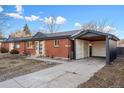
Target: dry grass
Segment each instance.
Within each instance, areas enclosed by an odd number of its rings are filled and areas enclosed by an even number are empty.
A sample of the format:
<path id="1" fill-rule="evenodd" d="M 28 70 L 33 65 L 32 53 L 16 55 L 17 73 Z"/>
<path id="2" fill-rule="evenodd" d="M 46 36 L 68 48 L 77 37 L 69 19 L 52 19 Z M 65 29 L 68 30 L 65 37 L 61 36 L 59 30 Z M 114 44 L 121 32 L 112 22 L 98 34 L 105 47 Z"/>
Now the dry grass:
<path id="1" fill-rule="evenodd" d="M 10 56 L 8 57 L 7 57 L 3 58 L 5 57 L 0 58 L 0 82 L 8 79 L 12 79 L 11 78 L 23 75 L 37 71 L 47 68 L 57 65 L 58 64 L 48 64 L 44 62 L 40 61 L 25 59 L 25 57 L 17 56 Z"/>
<path id="2" fill-rule="evenodd" d="M 124 57 L 118 57 L 114 62 L 112 65 L 107 65 L 104 67 L 99 71 L 92 77 L 86 82 L 78 86 L 78 87 L 83 88 L 100 88 L 98 87 L 104 88 L 113 87 L 111 88 L 124 87 Z"/>

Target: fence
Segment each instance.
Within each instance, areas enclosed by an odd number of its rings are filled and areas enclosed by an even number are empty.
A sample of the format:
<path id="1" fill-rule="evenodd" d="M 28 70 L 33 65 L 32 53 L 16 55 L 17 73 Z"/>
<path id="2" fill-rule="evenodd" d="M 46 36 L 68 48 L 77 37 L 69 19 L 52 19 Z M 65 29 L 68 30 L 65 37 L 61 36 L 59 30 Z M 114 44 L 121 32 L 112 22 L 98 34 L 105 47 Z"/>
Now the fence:
<path id="1" fill-rule="evenodd" d="M 117 47 L 117 55 L 120 56 L 124 56 L 124 47 Z"/>

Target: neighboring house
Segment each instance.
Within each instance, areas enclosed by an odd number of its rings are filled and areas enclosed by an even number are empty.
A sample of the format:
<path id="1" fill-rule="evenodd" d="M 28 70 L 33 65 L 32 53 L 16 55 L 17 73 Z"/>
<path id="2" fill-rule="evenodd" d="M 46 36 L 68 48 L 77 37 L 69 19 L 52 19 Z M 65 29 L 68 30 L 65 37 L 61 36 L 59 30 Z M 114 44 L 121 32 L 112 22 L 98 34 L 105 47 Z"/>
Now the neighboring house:
<path id="1" fill-rule="evenodd" d="M 75 30 L 66 32 L 51 33 L 47 34 L 40 32 L 36 33 L 33 37 L 23 38 L 8 39 L 9 40 L 4 41 L 2 45 L 5 46 L 9 46 L 9 50 L 13 49 L 12 48 L 12 46 L 20 51 L 20 53 L 22 53 L 26 51 L 28 51 L 33 55 L 35 55 L 40 56 L 38 55 L 45 56 L 55 58 L 55 57 L 62 58 L 75 59 L 79 59 L 92 56 L 97 57 L 106 57 L 106 62 L 109 63 L 115 59 L 117 54 L 116 52 L 117 42 L 119 39 L 115 36 L 114 35 L 101 32 L 95 31 L 89 31 L 91 30 L 84 31 Z M 9 45 L 6 45 L 7 44 Z"/>
<path id="2" fill-rule="evenodd" d="M 117 42 L 117 47 L 124 47 L 124 39 L 121 40 Z"/>
<path id="3" fill-rule="evenodd" d="M 17 31 L 13 33 L 11 33 L 10 37 L 14 37 L 12 38 L 17 37 L 27 37 L 32 35 L 28 34 L 26 34 L 23 30 L 21 31 Z"/>

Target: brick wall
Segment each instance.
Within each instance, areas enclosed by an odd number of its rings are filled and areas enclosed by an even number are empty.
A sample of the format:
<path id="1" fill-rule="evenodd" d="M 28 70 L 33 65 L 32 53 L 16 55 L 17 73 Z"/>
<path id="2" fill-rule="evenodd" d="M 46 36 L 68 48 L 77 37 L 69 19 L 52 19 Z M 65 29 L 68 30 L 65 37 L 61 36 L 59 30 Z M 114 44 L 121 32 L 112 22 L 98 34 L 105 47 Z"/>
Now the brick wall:
<path id="1" fill-rule="evenodd" d="M 7 42 L 5 42 L 1 44 L 1 47 L 3 47 L 7 49 L 8 51 L 9 49 L 9 43 Z"/>
<path id="2" fill-rule="evenodd" d="M 50 57 L 54 56 L 52 57 L 59 57 L 68 58 L 70 51 L 70 40 L 68 39 L 58 39 L 59 41 L 59 47 L 54 47 L 54 40 L 46 40 L 45 43 L 45 55 Z"/>
<path id="3" fill-rule="evenodd" d="M 16 49 L 18 50 L 20 54 L 24 54 L 22 53 L 27 52 L 31 54 L 31 55 L 35 55 L 36 53 L 35 49 L 35 45 L 32 47 L 34 48 L 27 48 L 26 46 L 26 42 L 19 42 L 20 48 Z M 33 43 L 34 44 L 34 41 L 32 41 Z"/>
<path id="4" fill-rule="evenodd" d="M 51 57 L 57 57 L 68 58 L 70 53 L 70 47 L 71 47 L 70 43 L 71 43 L 69 39 L 58 39 L 59 41 L 59 47 L 54 47 L 54 40 L 45 40 L 45 48 L 44 52 L 45 50 L 45 55 Z M 35 55 L 36 54 L 35 45 L 35 41 L 32 41 L 34 45 L 33 48 L 27 48 L 26 46 L 26 42 L 18 42 L 20 46 L 21 47 L 17 49 L 20 53 L 21 54 L 25 53 L 24 52 L 24 51 L 29 52 L 32 54 L 30 55 Z M 9 43 L 2 43 L 2 46 L 6 48 L 7 49 L 9 49 Z"/>
<path id="5" fill-rule="evenodd" d="M 35 45 L 32 47 L 34 48 L 26 48 L 26 42 L 16 42 L 17 43 L 21 46 L 20 47 L 15 49 L 18 50 L 20 54 L 23 54 L 25 52 L 30 52 L 31 55 L 35 55 L 36 53 L 35 49 Z M 4 44 L 3 42 L 1 46 L 7 49 L 8 51 L 9 49 L 9 42 L 4 42 Z M 35 44 L 34 40 L 33 42 L 32 40 L 33 44 L 34 44 Z M 14 47 L 15 45 L 15 44 L 14 42 Z"/>
<path id="6" fill-rule="evenodd" d="M 20 46 L 20 48 L 16 48 L 16 50 L 18 50 L 20 54 L 23 54 L 25 50 L 25 42 L 17 42 Z"/>

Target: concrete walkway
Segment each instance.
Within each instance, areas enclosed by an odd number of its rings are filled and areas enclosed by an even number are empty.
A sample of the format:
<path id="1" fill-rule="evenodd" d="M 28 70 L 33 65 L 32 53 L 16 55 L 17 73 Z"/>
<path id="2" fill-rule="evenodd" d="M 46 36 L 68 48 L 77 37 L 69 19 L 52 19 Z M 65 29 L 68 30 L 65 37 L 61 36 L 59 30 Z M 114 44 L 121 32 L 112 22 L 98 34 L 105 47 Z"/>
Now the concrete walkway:
<path id="1" fill-rule="evenodd" d="M 89 59 L 79 60 L 75 62 L 70 62 L 63 64 L 58 65 L 47 69 L 36 72 L 22 76 L 18 77 L 2 82 L 0 82 L 0 87 L 9 88 L 32 88 L 30 87 L 37 88 L 43 88 L 43 87 L 47 88 L 51 87 L 49 88 L 73 88 L 77 87 L 80 83 L 86 82 L 90 77 L 94 75 L 94 73 L 98 71 L 100 69 L 105 65 L 105 60 L 101 59 L 87 58 Z"/>

